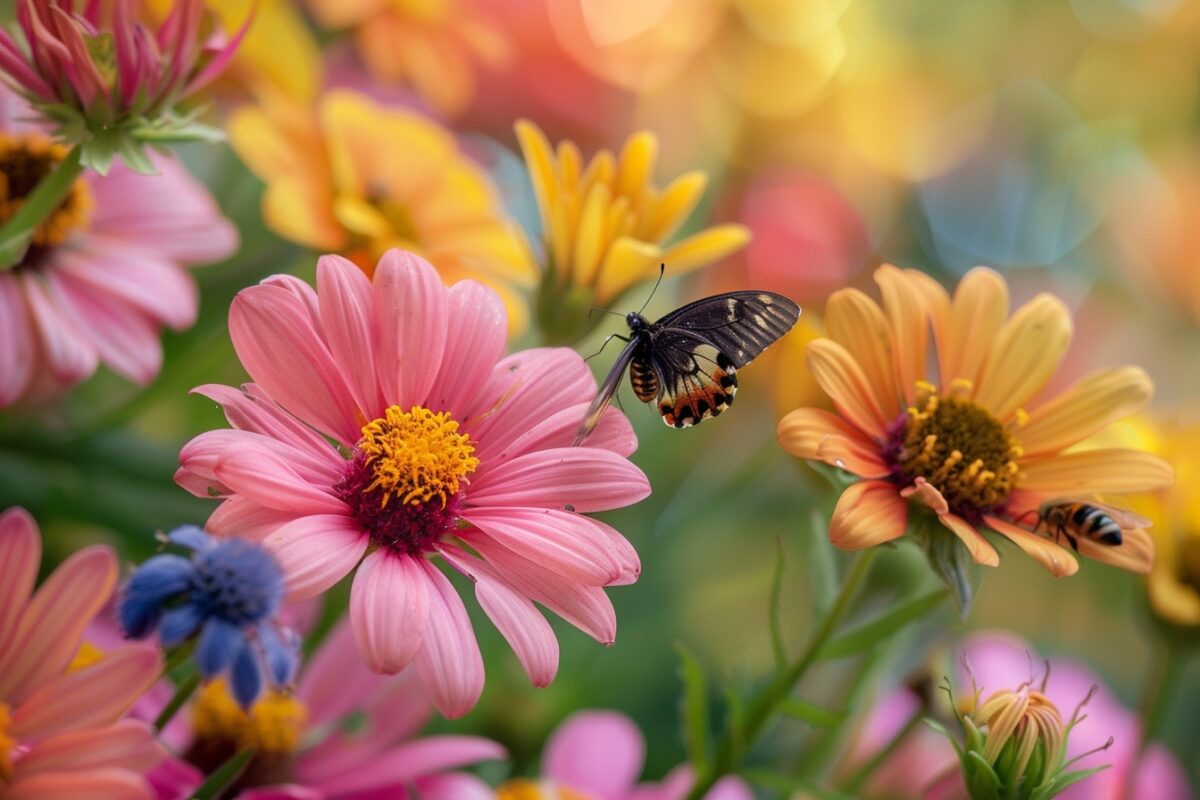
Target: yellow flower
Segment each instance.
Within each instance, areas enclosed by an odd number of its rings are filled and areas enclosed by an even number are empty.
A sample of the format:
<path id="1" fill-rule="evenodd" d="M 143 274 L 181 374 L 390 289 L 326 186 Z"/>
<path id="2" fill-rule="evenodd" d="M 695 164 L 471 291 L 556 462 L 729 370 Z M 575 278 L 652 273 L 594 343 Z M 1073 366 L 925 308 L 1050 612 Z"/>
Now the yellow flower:
<path id="1" fill-rule="evenodd" d="M 523 328 L 526 310 L 516 288 L 533 284 L 537 272 L 513 223 L 504 216 L 489 177 L 459 150 L 453 134 L 438 124 L 412 111 L 380 107 L 363 95 L 339 89 L 322 95 L 314 111 L 283 102 L 270 102 L 236 111 L 229 124 L 231 141 L 238 154 L 267 185 L 263 197 L 263 213 L 268 226 L 280 236 L 320 251 L 346 254 L 368 273 L 384 252 L 396 246 L 414 252 L 434 264 L 447 284 L 470 277 L 492 286 L 505 300 L 512 330 Z"/>
<path id="2" fill-rule="evenodd" d="M 875 274 L 883 296 L 882 308 L 856 288 L 834 292 L 826 306 L 825 337 L 808 344 L 807 361 L 817 382 L 832 401 L 837 413 L 802 407 L 783 417 L 777 430 L 782 446 L 796 456 L 833 465 L 864 479 L 848 487 L 839 499 L 829 528 L 832 542 L 843 549 L 859 549 L 898 538 L 906 532 L 910 500 L 928 508 L 980 564 L 998 565 L 999 555 L 978 529 L 986 527 L 1006 537 L 1058 577 L 1073 574 L 1079 567 L 1055 532 L 1035 523 L 1042 502 L 1067 496 L 1148 491 L 1171 483 L 1172 469 L 1163 459 L 1132 448 L 1078 449 L 1076 445 L 1145 405 L 1153 389 L 1147 374 L 1134 366 L 1099 370 L 1026 411 L 1056 371 L 1071 338 L 1072 322 L 1067 308 L 1054 295 L 1040 294 L 1010 314 L 1007 285 L 998 273 L 979 267 L 963 277 L 953 297 L 925 274 L 884 265 Z M 1149 572 L 1154 546 L 1145 529 L 1125 530 L 1123 544 L 1114 546 L 1075 536 L 1080 554 L 1130 570 Z M 937 363 L 927 363 L 928 333 L 931 329 Z"/>
<path id="3" fill-rule="evenodd" d="M 608 306 L 632 285 L 656 275 L 663 262 L 673 276 L 710 264 L 745 246 L 750 232 L 739 223 L 714 226 L 669 245 L 665 244 L 694 210 L 708 181 L 703 171 L 688 172 L 661 189 L 652 182 L 659 142 L 652 132 L 644 131 L 634 134 L 625 143 L 618 157 L 603 149 L 585 165 L 577 145 L 567 140 L 560 143 L 556 151 L 535 124 L 523 119 L 515 126 L 531 179 L 540 214 L 545 273 L 539 307 L 544 325 L 555 334 L 585 318 L 590 305 Z"/>
<path id="4" fill-rule="evenodd" d="M 475 70 L 481 66 L 492 69 L 502 67 L 511 57 L 510 45 L 501 28 L 485 15 L 478 12 L 468 0 L 311 0 L 310 5 L 319 23 L 327 28 L 340 29 L 351 28 L 359 53 L 370 72 L 381 81 L 408 85 L 436 111 L 453 116 L 463 111 L 474 96 L 476 80 Z"/>

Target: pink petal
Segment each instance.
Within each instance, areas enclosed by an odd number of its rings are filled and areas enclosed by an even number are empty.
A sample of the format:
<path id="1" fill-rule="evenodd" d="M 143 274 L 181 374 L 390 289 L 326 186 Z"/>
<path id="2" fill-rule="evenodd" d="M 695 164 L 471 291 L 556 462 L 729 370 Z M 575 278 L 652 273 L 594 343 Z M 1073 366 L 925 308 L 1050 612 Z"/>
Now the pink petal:
<path id="1" fill-rule="evenodd" d="M 407 411 L 411 406 L 424 404 L 442 363 L 447 336 L 447 293 L 436 270 L 425 260 L 405 251 L 389 250 L 380 260 L 374 276 L 374 287 L 379 324 L 378 377 L 386 402 Z"/>
<path id="2" fill-rule="evenodd" d="M 572 507 L 575 512 L 586 513 L 623 507 L 637 502 L 649 495 L 651 486 L 642 471 L 627 459 L 607 450 L 579 447 L 540 451 L 517 457 L 495 470 L 479 470 L 468 492 L 468 501 L 475 506 L 497 505 L 554 508 Z"/>
<path id="3" fill-rule="evenodd" d="M 1161 800 L 1194 800 L 1195 796 L 1191 789 L 1186 771 L 1165 745 L 1156 742 L 1149 745 L 1137 765 L 1133 781 L 1132 797 L 1152 797 Z"/>
<path id="4" fill-rule="evenodd" d="M 363 557 L 369 543 L 369 536 L 355 519 L 344 515 L 322 514 L 301 517 L 280 527 L 263 539 L 262 544 L 274 554 L 284 572 L 288 603 L 321 594 L 351 572 Z"/>
<path id="5" fill-rule="evenodd" d="M 467 280 L 455 284 L 447 290 L 447 332 L 444 352 L 440 370 L 432 385 L 427 404 L 430 409 L 451 411 L 459 419 L 464 419 L 503 351 L 507 335 L 507 313 L 503 303 L 495 291 L 475 281 Z"/>
<path id="6" fill-rule="evenodd" d="M 201 433 L 185 444 L 180 453 L 180 463 L 186 470 L 215 479 L 217 466 L 233 454 L 262 459 L 265 465 L 275 458 L 289 466 L 302 481 L 319 486 L 331 486 L 337 483 L 343 475 L 345 462 L 330 448 L 327 453 L 317 454 L 265 435 L 242 430 L 217 429 Z"/>
<path id="7" fill-rule="evenodd" d="M 10 405 L 21 396 L 29 384 L 36 360 L 35 336 L 18 282 L 12 276 L 0 274 L 0 408 Z"/>
<path id="8" fill-rule="evenodd" d="M 463 537 L 489 564 L 496 573 L 520 593 L 540 603 L 573 625 L 604 644 L 611 645 L 616 639 L 616 617 L 611 602 L 602 589 L 583 585 L 569 580 L 481 536 L 468 535 Z"/>
<path id="9" fill-rule="evenodd" d="M 279 404 L 293 414 L 344 444 L 354 444 L 360 437 L 361 416 L 332 356 L 314 325 L 310 313 L 295 294 L 281 286 L 268 284 L 245 289 L 234 298 L 229 317 L 230 335 L 239 358 L 254 380 Z"/>
<path id="10" fill-rule="evenodd" d="M 21 701 L 42 683 L 61 673 L 75 655 L 86 626 L 104 606 L 112 592 L 117 579 L 117 563 L 115 553 L 108 546 L 92 546 L 71 554 L 38 588 L 25 610 L 10 648 L 0 652 L 0 697 L 10 704 Z"/>
<path id="11" fill-rule="evenodd" d="M 336 786 L 337 795 L 351 795 L 383 787 L 399 787 L 419 777 L 485 760 L 505 758 L 507 752 L 498 744 L 482 737 L 452 735 L 428 736 L 427 737 L 395 747 L 361 769 L 341 777 Z"/>
<path id="12" fill-rule="evenodd" d="M 328 255 L 319 258 L 317 268 L 317 288 L 322 326 L 335 361 L 342 366 L 344 378 L 360 410 L 380 411 L 385 406 L 376 373 L 374 308 L 371 282 L 356 265 L 340 256 Z"/>
<path id="13" fill-rule="evenodd" d="M 294 784 L 282 784 L 260 788 L 253 788 L 240 791 L 237 795 L 237 800 L 326 800 L 328 794 L 316 788 Z"/>
<path id="14" fill-rule="evenodd" d="M 618 579 L 629 571 L 628 562 L 632 548 L 618 551 L 614 540 L 591 519 L 577 514 L 557 510 L 517 508 L 482 508 L 463 511 L 464 519 L 507 548 L 562 575 L 566 579 L 599 587 Z M 636 565 L 636 553 L 632 556 Z"/>
<path id="15" fill-rule="evenodd" d="M 175 472 L 173 479 L 177 485 L 197 497 L 204 499 L 212 499 L 218 497 L 228 497 L 231 493 L 229 488 L 220 483 L 214 476 L 202 475 L 182 467 Z"/>
<path id="16" fill-rule="evenodd" d="M 418 672 L 436 707 L 446 718 L 457 718 L 471 710 L 479 700 L 484 684 L 484 666 L 472 625 L 459 595 L 447 578 L 430 561 L 422 559 L 419 563 L 424 568 L 431 586 L 428 622 L 422 647 L 415 660 Z"/>
<path id="17" fill-rule="evenodd" d="M 27 780 L 19 778 L 6 788 L 5 800 L 53 800 L 57 798 L 86 798 L 90 800 L 153 800 L 149 785 L 143 777 L 128 770 L 107 767 L 75 772 L 60 772 L 30 776 Z"/>
<path id="18" fill-rule="evenodd" d="M 529 429 L 488 462 L 489 469 L 509 459 L 528 453 L 548 449 L 570 447 L 591 402 L 586 402 L 569 406 L 554 413 Z M 628 458 L 637 448 L 637 438 L 627 418 L 618 410 L 610 407 L 603 415 L 596 427 L 582 443 L 582 447 L 604 449 Z"/>
<path id="19" fill-rule="evenodd" d="M 36 523 L 24 508 L 14 507 L 0 514 L 0 654 L 12 651 L 14 637 L 33 588 L 41 558 L 41 539 Z"/>
<path id="20" fill-rule="evenodd" d="M 80 729 L 113 723 L 124 714 L 138 697 L 160 677 L 163 664 L 161 653 L 150 645 L 137 644 L 124 647 L 107 655 L 100 661 L 88 667 L 62 674 L 43 684 L 17 706 L 12 716 L 12 733 L 19 739 L 38 739 L 64 730 Z"/>
<path id="21" fill-rule="evenodd" d="M 256 384 L 246 384 L 241 389 L 217 384 L 205 384 L 190 391 L 208 398 L 221 405 L 230 424 L 237 429 L 262 434 L 305 450 L 317 457 L 339 463 L 339 469 L 344 462 L 327 440 L 317 432 L 289 414 L 272 400 Z"/>
<path id="22" fill-rule="evenodd" d="M 35 276 L 25 275 L 22 282 L 32 320 L 39 337 L 42 353 L 47 360 L 50 373 L 57 382 L 64 384 L 72 384 L 80 381 L 95 372 L 99 359 L 96 349 L 84 336 L 79 329 L 49 297 L 40 281 Z"/>
<path id="23" fill-rule="evenodd" d="M 126 719 L 98 728 L 69 730 L 38 741 L 20 760 L 20 771 L 22 776 L 48 771 L 88 769 L 106 766 L 122 768 L 145 773 L 166 757 L 166 751 L 156 740 L 153 730 L 144 722 Z"/>
<path id="24" fill-rule="evenodd" d="M 216 478 L 235 492 L 241 494 L 262 505 L 281 510 L 294 510 L 296 514 L 346 513 L 346 506 L 333 495 L 303 479 L 282 457 L 264 448 L 239 448 L 231 452 L 227 451 L 219 457 L 214 468 Z"/>
<path id="25" fill-rule="evenodd" d="M 489 785 L 473 775 L 466 773 L 445 773 L 419 777 L 413 782 L 420 800 L 494 800 L 495 792 Z"/>
<path id="26" fill-rule="evenodd" d="M 63 249 L 56 259 L 56 269 L 77 283 L 102 296 L 115 299 L 149 317 L 176 330 L 183 330 L 194 324 L 198 311 L 198 291 L 194 281 L 186 271 L 164 256 L 135 245 L 108 242 L 102 238 L 90 235 L 79 240 L 76 249 Z"/>
<path id="27" fill-rule="evenodd" d="M 385 550 L 377 550 L 366 557 L 359 567 L 352 584 L 350 602 L 350 617 L 359 649 L 372 671 L 390 674 L 398 672 L 416 656 L 422 646 L 433 601 L 430 597 L 434 590 L 417 558 L 395 554 Z"/>
<path id="28" fill-rule="evenodd" d="M 368 707 L 367 700 L 391 679 L 366 670 L 355 646 L 354 634 L 348 621 L 344 618 L 329 634 L 306 664 L 301 674 L 296 696 L 306 705 L 310 725 L 317 726 L 342 719 L 355 710 Z"/>
<path id="29" fill-rule="evenodd" d="M 630 718 L 623 714 L 609 711 L 580 711 L 573 714 L 560 724 L 547 741 L 543 754 L 543 774 L 562 782 L 575 790 L 606 798 L 622 798 L 634 785 L 641 772 L 645 757 L 645 741 L 640 731 Z"/>
<path id="30" fill-rule="evenodd" d="M 260 540 L 284 525 L 296 519 L 295 512 L 267 508 L 243 496 L 232 496 L 222 502 L 210 516 L 205 526 L 208 531 L 219 536 L 227 536 L 256 541 Z"/>

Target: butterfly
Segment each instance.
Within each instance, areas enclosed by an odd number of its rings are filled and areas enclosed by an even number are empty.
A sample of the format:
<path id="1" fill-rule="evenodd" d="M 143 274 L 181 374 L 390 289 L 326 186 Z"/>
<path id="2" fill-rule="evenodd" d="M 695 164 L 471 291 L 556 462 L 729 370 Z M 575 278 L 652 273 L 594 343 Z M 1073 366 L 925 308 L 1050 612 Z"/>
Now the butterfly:
<path id="1" fill-rule="evenodd" d="M 793 327 L 802 311 L 798 305 L 780 294 L 752 290 L 725 293 L 697 300 L 671 312 L 652 323 L 636 311 L 625 315 L 630 337 L 615 335 L 628 343 L 615 362 L 587 411 L 573 444 L 578 446 L 593 430 L 609 404 L 627 368 L 635 396 L 645 403 L 655 402 L 666 424 L 681 429 L 718 415 L 732 404 L 737 388 L 736 370 L 745 366 Z"/>

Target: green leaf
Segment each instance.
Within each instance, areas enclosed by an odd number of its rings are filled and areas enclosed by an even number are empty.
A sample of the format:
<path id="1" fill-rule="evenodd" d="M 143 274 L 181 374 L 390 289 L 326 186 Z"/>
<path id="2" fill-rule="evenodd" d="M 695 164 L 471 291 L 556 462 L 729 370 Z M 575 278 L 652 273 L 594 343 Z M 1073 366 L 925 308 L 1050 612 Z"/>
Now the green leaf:
<path id="1" fill-rule="evenodd" d="M 838 724 L 844 720 L 846 716 L 845 712 L 827 710 L 795 698 L 789 698 L 781 703 L 780 709 L 782 713 L 808 723 L 817 727 L 830 727 Z"/>
<path id="2" fill-rule="evenodd" d="M 1070 786 L 1108 768 L 1111 765 L 1103 765 L 1099 767 L 1075 771 L 1058 775 L 1052 783 L 1050 789 L 1044 796 L 1048 798 L 1053 798 Z"/>
<path id="3" fill-rule="evenodd" d="M 946 589 L 938 589 L 926 594 L 907 600 L 869 621 L 834 637 L 822 649 L 820 655 L 821 659 L 833 659 L 852 655 L 875 645 L 896 633 L 910 623 L 922 617 L 939 605 L 949 593 Z"/>
<path id="4" fill-rule="evenodd" d="M 711 766 L 709 759 L 709 731 L 707 679 L 700 664 L 693 654 L 681 643 L 676 643 L 676 649 L 680 663 L 680 671 L 684 690 L 681 710 L 684 742 L 690 761 L 694 766 L 698 774 L 706 773 Z"/>
<path id="5" fill-rule="evenodd" d="M 191 796 L 191 800 L 214 800 L 222 795 L 227 788 L 234 783 L 257 753 L 252 749 L 246 749 L 238 752 L 210 774 L 204 782 Z"/>
<path id="6" fill-rule="evenodd" d="M 745 747 L 744 735 L 745 715 L 745 709 L 743 700 L 736 687 L 730 686 L 725 690 L 724 695 L 726 701 L 728 738 L 730 743 L 730 748 L 736 761 L 740 759 Z"/>
<path id="7" fill-rule="evenodd" d="M 124 164 L 132 170 L 143 175 L 151 175 L 156 174 L 157 170 L 147 154 L 139 144 L 131 138 L 126 136 L 119 139 L 117 146 L 117 152 Z"/>
<path id="8" fill-rule="evenodd" d="M 788 661 L 781 619 L 781 607 L 785 554 L 782 537 L 776 537 L 776 557 L 773 575 L 769 614 L 769 624 L 772 648 L 775 660 L 776 669 L 781 671 L 786 669 Z"/>
<path id="9" fill-rule="evenodd" d="M 811 515 L 811 526 L 802 533 L 801 539 L 804 550 L 804 557 L 808 566 L 811 598 L 817 617 L 826 612 L 832 604 L 838 589 L 838 572 L 834 556 L 833 545 L 829 542 L 827 521 L 821 511 L 814 508 Z"/>
<path id="10" fill-rule="evenodd" d="M 960 612 L 960 621 L 965 622 L 970 612 L 973 596 L 973 589 L 970 576 L 970 566 L 973 561 L 965 546 L 957 536 L 928 516 L 916 533 L 922 541 L 929 563 L 935 573 L 943 580 L 953 593 Z"/>

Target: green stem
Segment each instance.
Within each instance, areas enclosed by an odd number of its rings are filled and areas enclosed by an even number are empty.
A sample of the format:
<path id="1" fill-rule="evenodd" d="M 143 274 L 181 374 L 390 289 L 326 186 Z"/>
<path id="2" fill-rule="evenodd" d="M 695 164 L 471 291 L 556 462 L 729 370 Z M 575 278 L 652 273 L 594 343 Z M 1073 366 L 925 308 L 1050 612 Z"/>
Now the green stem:
<path id="1" fill-rule="evenodd" d="M 198 673 L 193 671 L 181 681 L 172 697 L 156 718 L 154 722 L 155 729 L 161 731 L 170 721 L 196 690 L 200 683 L 200 677 Z"/>
<path id="2" fill-rule="evenodd" d="M 83 170 L 81 159 L 82 150 L 80 145 L 75 145 L 53 171 L 43 177 L 18 210 L 0 229 L 0 272 L 11 269 L 22 261 L 38 226 L 55 211 Z"/>
<path id="3" fill-rule="evenodd" d="M 1183 674 L 1185 663 L 1184 654 L 1176 642 L 1168 637 L 1162 644 L 1144 688 L 1140 704 L 1140 715 L 1143 721 L 1141 746 L 1143 748 L 1156 737 L 1169 710 L 1174 691 Z"/>
<path id="4" fill-rule="evenodd" d="M 734 733 L 728 730 L 718 744 L 713 768 L 709 773 L 700 777 L 688 796 L 688 800 L 700 800 L 719 779 L 735 770 L 741 754 L 740 750 L 753 744 L 769 721 L 818 657 L 821 650 L 831 637 L 846 614 L 873 562 L 878 548 L 869 548 L 858 553 L 845 578 L 832 606 L 800 656 L 786 671 L 778 673 L 773 681 L 753 699 L 744 717 L 745 723 L 740 737 L 741 747 L 734 747 Z"/>

